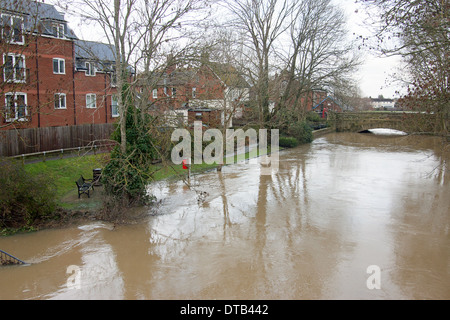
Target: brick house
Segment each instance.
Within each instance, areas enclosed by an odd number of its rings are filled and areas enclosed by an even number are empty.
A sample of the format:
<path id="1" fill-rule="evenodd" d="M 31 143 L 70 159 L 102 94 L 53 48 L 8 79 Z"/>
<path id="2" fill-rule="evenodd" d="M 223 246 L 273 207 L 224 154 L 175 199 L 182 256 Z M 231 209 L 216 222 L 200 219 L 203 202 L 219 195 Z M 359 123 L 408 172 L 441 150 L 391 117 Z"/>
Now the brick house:
<path id="1" fill-rule="evenodd" d="M 332 97 L 330 96 L 326 96 L 321 100 L 313 106 L 311 110 L 318 113 L 321 117 L 322 118 L 327 118 L 328 112 L 332 111 L 333 112 L 343 112 L 343 108 L 341 104 Z"/>
<path id="2" fill-rule="evenodd" d="M 192 125 L 194 121 L 201 121 L 206 125 L 214 127 L 221 126 L 227 121 L 227 127 L 231 127 L 233 117 L 239 117 L 245 104 L 249 98 L 250 86 L 232 65 L 212 62 L 208 60 L 203 60 L 201 66 L 197 68 L 185 68 L 179 67 L 175 64 L 169 66 L 158 81 L 155 81 L 155 85 L 150 97 L 153 113 L 164 113 L 169 119 L 174 124 Z"/>
<path id="3" fill-rule="evenodd" d="M 111 47 L 104 44 L 79 40 L 69 26 L 62 13 L 58 12 L 54 6 L 39 2 L 23 0 L 2 0 L 0 7 L 1 20 L 0 63 L 1 68 L 0 89 L 0 129 L 19 128 L 30 128 L 68 126 L 84 124 L 97 124 L 114 122 L 118 115 L 114 95 L 117 91 L 114 85 L 114 59 Z"/>
<path id="4" fill-rule="evenodd" d="M 342 112 L 343 110 L 342 104 L 337 101 L 334 97 L 330 96 L 326 90 L 319 88 L 314 88 L 297 97 L 292 94 L 292 96 L 286 103 L 286 107 L 294 109 L 295 108 L 300 108 L 305 111 L 308 112 L 312 111 L 317 113 L 322 117 L 326 117 L 327 111 Z M 286 70 L 280 74 L 276 74 L 273 79 L 272 78 L 269 85 L 270 97 L 270 104 L 269 108 L 271 112 L 276 107 L 280 100 L 282 95 L 287 88 L 289 75 Z M 298 83 L 294 81 L 291 88 L 291 92 L 296 93 L 296 85 L 298 89 Z"/>

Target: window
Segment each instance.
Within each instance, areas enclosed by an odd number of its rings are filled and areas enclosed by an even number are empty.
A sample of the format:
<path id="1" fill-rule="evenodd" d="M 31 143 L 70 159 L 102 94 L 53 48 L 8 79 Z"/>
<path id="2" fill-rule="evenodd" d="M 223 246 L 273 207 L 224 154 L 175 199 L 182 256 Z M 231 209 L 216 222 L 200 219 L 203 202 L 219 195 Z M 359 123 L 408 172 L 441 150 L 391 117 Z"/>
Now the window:
<path id="1" fill-rule="evenodd" d="M 66 109 L 66 94 L 62 93 L 58 93 L 54 96 L 55 98 L 54 103 L 55 103 L 54 107 L 56 108 L 54 109 Z"/>
<path id="2" fill-rule="evenodd" d="M 53 73 L 56 74 L 65 74 L 65 60 L 60 58 L 54 58 L 53 61 Z"/>
<path id="3" fill-rule="evenodd" d="M 64 24 L 56 23 L 55 22 L 52 26 L 52 30 L 53 36 L 57 37 L 58 38 L 65 38 L 65 28 Z"/>
<path id="4" fill-rule="evenodd" d="M 172 97 L 175 97 L 176 95 L 177 89 L 176 88 L 172 88 Z"/>
<path id="5" fill-rule="evenodd" d="M 24 93 L 6 93 L 5 96 L 5 118 L 7 122 L 18 121 L 27 121 L 26 116 L 28 115 L 27 100 L 27 95 Z"/>
<path id="6" fill-rule="evenodd" d="M 8 43 L 19 44 L 24 44 L 24 34 L 23 36 L 24 22 L 23 24 L 24 19 L 21 17 L 5 14 L 1 14 L 1 34 L 2 38 Z"/>
<path id="7" fill-rule="evenodd" d="M 153 89 L 153 95 L 152 93 L 153 99 L 157 99 L 158 97 L 158 89 Z"/>
<path id="8" fill-rule="evenodd" d="M 87 94 L 86 97 L 86 108 L 96 108 L 96 94 Z"/>
<path id="9" fill-rule="evenodd" d="M 193 87 L 192 90 L 192 97 L 193 99 L 197 98 L 197 96 L 196 87 Z"/>
<path id="10" fill-rule="evenodd" d="M 86 76 L 95 76 L 96 74 L 96 72 L 94 64 L 91 62 L 86 62 L 85 64 L 86 70 L 85 72 Z"/>
<path id="11" fill-rule="evenodd" d="M 21 55 L 13 54 L 4 54 L 4 65 L 3 69 L 4 81 L 7 82 L 24 83 L 26 79 L 25 56 Z"/>
<path id="12" fill-rule="evenodd" d="M 114 117 L 119 117 L 118 104 L 118 97 L 114 95 L 114 96 L 111 97 L 111 116 Z"/>

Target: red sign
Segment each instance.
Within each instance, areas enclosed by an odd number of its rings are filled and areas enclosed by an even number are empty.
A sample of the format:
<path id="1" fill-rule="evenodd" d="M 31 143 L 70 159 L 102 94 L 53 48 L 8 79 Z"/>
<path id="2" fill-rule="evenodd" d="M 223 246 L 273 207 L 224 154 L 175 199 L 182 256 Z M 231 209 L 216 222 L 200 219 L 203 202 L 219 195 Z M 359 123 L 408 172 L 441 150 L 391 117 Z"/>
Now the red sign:
<path id="1" fill-rule="evenodd" d="M 188 169 L 187 165 L 186 167 L 187 161 L 185 158 L 182 162 L 183 165 L 183 169 Z"/>

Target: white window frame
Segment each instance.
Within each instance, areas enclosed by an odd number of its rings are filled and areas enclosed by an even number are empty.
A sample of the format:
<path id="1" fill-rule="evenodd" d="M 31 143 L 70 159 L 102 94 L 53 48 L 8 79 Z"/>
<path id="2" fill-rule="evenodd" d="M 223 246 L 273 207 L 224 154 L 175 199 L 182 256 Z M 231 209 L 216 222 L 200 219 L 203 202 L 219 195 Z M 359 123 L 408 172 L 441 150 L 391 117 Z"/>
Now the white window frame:
<path id="1" fill-rule="evenodd" d="M 65 75 L 66 73 L 65 63 L 65 59 L 61 58 L 53 58 L 52 62 L 53 74 L 61 74 Z M 55 71 L 55 61 L 56 61 L 58 65 L 56 73 Z M 61 70 L 61 66 L 63 66 L 62 69 L 64 70 Z"/>
<path id="2" fill-rule="evenodd" d="M 171 90 L 171 97 L 174 98 L 176 97 L 177 92 L 177 88 L 176 87 L 172 87 Z"/>
<path id="3" fill-rule="evenodd" d="M 28 112 L 27 99 L 27 94 L 22 92 L 17 92 L 11 93 L 11 92 L 5 94 L 5 118 L 6 122 L 23 121 L 27 121 Z M 24 100 L 25 114 L 23 117 L 19 117 L 19 109 L 17 103 L 17 98 L 15 97 L 19 96 L 20 95 L 24 96 Z M 7 118 L 6 115 L 9 114 L 8 109 L 9 108 L 8 103 L 8 97 L 13 97 L 14 101 L 14 107 L 15 109 L 14 114 L 14 118 Z"/>
<path id="4" fill-rule="evenodd" d="M 197 89 L 198 88 L 194 87 L 192 89 L 192 98 L 195 99 L 197 98 Z"/>
<path id="5" fill-rule="evenodd" d="M 85 75 L 88 76 L 95 76 L 96 74 L 96 69 L 93 63 L 88 61 L 86 63 L 85 61 L 85 66 L 87 70 L 85 71 Z"/>
<path id="6" fill-rule="evenodd" d="M 152 94 L 153 99 L 157 99 L 158 97 L 158 89 L 153 89 Z"/>
<path id="7" fill-rule="evenodd" d="M 9 17 L 10 21 L 9 22 L 12 29 L 11 41 L 8 42 L 11 44 L 23 45 L 25 44 L 24 31 L 24 18 L 20 16 L 9 14 L 2 13 L 0 18 L 3 23 L 4 17 Z M 15 31 L 13 27 L 14 25 L 14 19 L 20 19 L 21 21 L 21 41 L 16 41 L 14 40 L 15 36 L 13 33 Z M 2 28 L 1 35 L 2 39 L 5 35 L 4 34 L 3 26 L 1 26 Z"/>
<path id="8" fill-rule="evenodd" d="M 90 93 L 91 94 L 86 94 L 86 108 L 91 109 L 96 109 L 97 107 L 97 105 L 96 94 Z M 93 98 L 93 102 L 92 100 Z"/>
<path id="9" fill-rule="evenodd" d="M 118 97 L 116 95 L 112 95 L 111 98 L 111 117 L 115 118 L 120 116 L 118 109 Z M 114 108 L 117 111 L 115 112 L 114 113 Z"/>
<path id="10" fill-rule="evenodd" d="M 25 56 L 21 54 L 9 53 L 5 53 L 3 56 L 3 72 L 4 82 L 11 83 L 25 83 L 26 81 L 26 60 Z M 7 75 L 5 71 L 6 63 L 7 56 L 13 57 L 13 61 L 12 65 L 13 69 L 12 79 L 7 79 Z M 17 77 L 17 71 L 16 67 L 17 61 L 17 57 L 21 57 L 23 62 L 23 64 L 22 71 L 23 69 L 22 79 L 21 79 Z"/>
<path id="11" fill-rule="evenodd" d="M 52 31 L 56 31 L 55 37 L 61 39 L 65 39 L 65 25 L 62 23 L 53 23 L 52 26 Z"/>
<path id="12" fill-rule="evenodd" d="M 64 93 L 55 93 L 54 98 L 55 96 L 55 101 L 54 108 L 58 110 L 65 109 L 67 109 L 67 103 L 66 94 Z M 58 108 L 57 105 L 57 101 L 58 103 Z M 63 100 L 63 104 L 62 102 Z"/>

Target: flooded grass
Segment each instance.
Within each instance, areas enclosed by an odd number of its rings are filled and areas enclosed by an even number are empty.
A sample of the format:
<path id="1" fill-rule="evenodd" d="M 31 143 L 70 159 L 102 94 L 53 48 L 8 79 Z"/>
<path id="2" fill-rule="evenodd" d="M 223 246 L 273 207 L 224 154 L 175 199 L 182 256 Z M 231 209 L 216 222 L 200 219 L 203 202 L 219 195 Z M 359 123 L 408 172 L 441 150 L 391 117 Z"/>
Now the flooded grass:
<path id="1" fill-rule="evenodd" d="M 70 210 L 93 211 L 100 209 L 103 203 L 103 193 L 101 187 L 95 189 L 90 198 L 83 194 L 79 200 L 75 182 L 81 175 L 87 179 L 92 178 L 93 170 L 97 168 L 103 168 L 109 160 L 109 153 L 105 154 L 89 155 L 30 163 L 25 165 L 26 171 L 31 175 L 36 175 L 40 174 L 51 178 L 55 186 L 55 194 L 59 204 L 63 209 Z M 169 161 L 168 163 L 161 163 L 150 166 L 149 171 L 153 173 L 150 183 L 167 179 L 174 180 L 186 178 L 189 170 L 183 169 L 182 165 L 175 165 Z M 217 163 L 209 164 L 203 163 L 201 164 L 192 164 L 191 169 L 191 174 L 196 174 L 216 169 L 219 165 Z M 248 159 L 255 156 L 255 151 L 246 152 L 244 158 Z M 229 158 L 224 158 L 224 164 L 231 162 Z M 257 149 L 257 156 L 263 155 Z M 234 156 L 235 162 L 238 156 Z M 270 153 L 270 147 L 267 152 Z"/>

